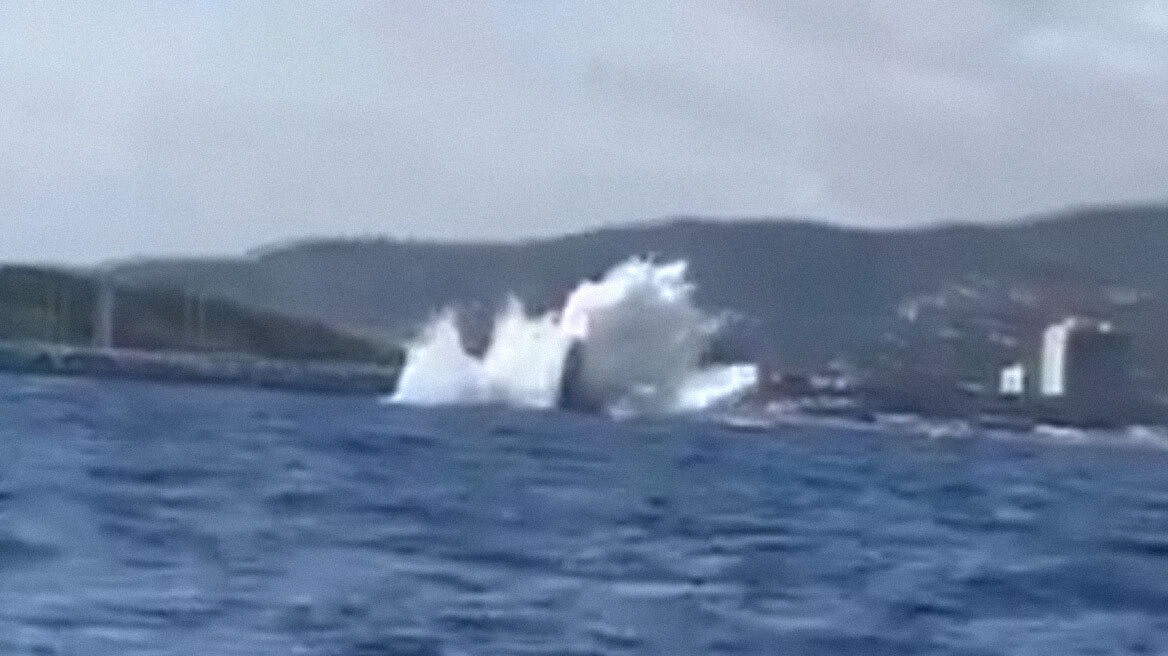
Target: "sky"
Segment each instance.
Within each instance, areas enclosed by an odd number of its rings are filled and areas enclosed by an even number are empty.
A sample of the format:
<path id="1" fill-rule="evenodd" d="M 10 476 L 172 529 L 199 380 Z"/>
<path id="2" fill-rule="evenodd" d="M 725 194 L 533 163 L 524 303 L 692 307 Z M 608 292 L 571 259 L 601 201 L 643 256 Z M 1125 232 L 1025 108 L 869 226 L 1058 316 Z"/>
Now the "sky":
<path id="1" fill-rule="evenodd" d="M 874 227 L 911 225 L 942 220 L 998 220 L 1081 204 L 1166 200 L 1168 190 L 1168 0 L 615 0 L 187 1 L 0 2 L 0 259 L 85 264 L 143 255 L 239 254 L 258 246 L 312 236 L 370 236 L 449 239 L 521 239 L 680 215 L 724 218 L 801 216 Z"/>

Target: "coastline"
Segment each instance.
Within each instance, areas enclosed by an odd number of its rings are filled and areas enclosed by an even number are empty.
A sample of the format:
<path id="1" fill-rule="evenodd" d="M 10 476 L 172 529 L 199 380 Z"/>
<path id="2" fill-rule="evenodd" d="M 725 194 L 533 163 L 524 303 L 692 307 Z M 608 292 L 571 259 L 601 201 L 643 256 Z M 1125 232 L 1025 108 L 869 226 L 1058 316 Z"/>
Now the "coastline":
<path id="1" fill-rule="evenodd" d="M 159 382 L 237 386 L 332 394 L 379 395 L 393 392 L 399 372 L 399 368 L 371 363 L 324 361 L 299 361 L 264 358 L 243 353 L 160 351 L 114 348 L 100 348 L 51 343 L 0 341 L 0 371 L 8 373 L 139 380 Z"/>

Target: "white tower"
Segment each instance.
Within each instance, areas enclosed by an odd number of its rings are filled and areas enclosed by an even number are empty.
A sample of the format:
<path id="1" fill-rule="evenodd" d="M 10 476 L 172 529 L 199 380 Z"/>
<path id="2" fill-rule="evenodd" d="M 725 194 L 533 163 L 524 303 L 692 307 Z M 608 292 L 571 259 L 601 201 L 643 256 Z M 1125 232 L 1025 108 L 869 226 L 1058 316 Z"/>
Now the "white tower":
<path id="1" fill-rule="evenodd" d="M 1074 318 L 1068 318 L 1061 322 L 1050 326 L 1044 331 L 1042 343 L 1040 393 L 1043 397 L 1063 397 L 1066 392 L 1067 350 L 1069 339 L 1078 324 Z"/>
<path id="2" fill-rule="evenodd" d="M 102 276 L 98 282 L 98 287 L 95 306 L 93 337 L 93 346 L 100 348 L 112 348 L 113 342 L 115 291 L 111 280 L 106 276 Z"/>

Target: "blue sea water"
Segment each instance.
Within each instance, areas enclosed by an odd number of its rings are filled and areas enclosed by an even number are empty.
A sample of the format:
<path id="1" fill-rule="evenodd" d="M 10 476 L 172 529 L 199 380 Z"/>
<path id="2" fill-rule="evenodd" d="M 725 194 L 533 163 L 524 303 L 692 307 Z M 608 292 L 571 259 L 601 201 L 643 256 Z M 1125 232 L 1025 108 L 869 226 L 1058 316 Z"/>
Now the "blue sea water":
<path id="1" fill-rule="evenodd" d="M 379 406 L 372 400 L 118 382 L 0 377 L 0 654 L 318 654 L 358 656 L 476 654 L 963 654 L 1168 654 L 1168 452 L 1151 447 L 980 439 L 926 440 L 893 433 L 807 427 L 746 434 L 696 422 L 611 422 L 595 417 L 488 409 L 410 409 Z"/>

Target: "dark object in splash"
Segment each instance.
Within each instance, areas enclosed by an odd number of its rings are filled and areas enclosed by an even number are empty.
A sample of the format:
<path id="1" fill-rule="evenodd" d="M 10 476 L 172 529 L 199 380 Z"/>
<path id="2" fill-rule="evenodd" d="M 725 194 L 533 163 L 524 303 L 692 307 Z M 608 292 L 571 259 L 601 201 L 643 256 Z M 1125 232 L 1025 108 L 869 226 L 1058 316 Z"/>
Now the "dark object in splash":
<path id="1" fill-rule="evenodd" d="M 567 354 L 558 392 L 557 405 L 560 409 L 591 413 L 601 412 L 603 408 L 599 400 L 587 394 L 580 380 L 585 354 L 583 344 L 577 340 L 572 343 Z"/>

